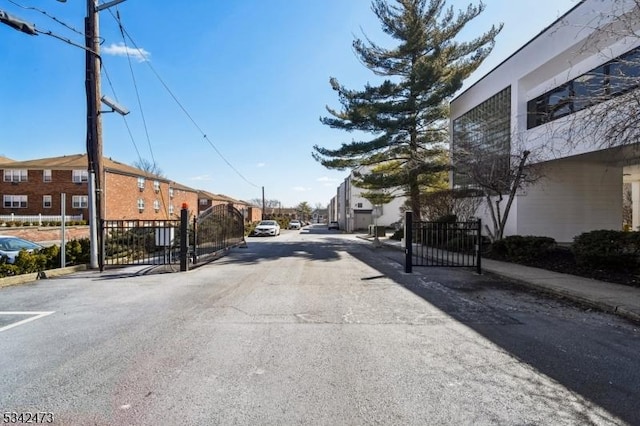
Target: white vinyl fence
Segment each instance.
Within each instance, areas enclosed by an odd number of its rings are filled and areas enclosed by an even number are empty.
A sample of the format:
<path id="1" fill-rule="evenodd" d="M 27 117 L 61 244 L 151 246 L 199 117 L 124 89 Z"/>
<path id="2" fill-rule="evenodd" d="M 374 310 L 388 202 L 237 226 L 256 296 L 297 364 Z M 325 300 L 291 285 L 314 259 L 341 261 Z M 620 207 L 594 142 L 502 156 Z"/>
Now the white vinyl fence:
<path id="1" fill-rule="evenodd" d="M 36 223 L 41 226 L 43 222 L 62 222 L 62 215 L 19 215 L 11 214 L 9 215 L 0 215 L 0 222 L 13 222 L 32 223 Z M 83 221 L 83 215 L 81 214 L 79 215 L 65 215 L 65 222 L 79 221 Z"/>

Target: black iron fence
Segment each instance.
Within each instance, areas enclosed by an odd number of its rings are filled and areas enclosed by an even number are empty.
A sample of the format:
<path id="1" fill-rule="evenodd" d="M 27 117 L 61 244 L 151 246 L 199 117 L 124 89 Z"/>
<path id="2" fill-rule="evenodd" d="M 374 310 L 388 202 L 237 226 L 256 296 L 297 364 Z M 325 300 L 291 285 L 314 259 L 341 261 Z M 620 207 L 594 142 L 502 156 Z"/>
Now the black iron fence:
<path id="1" fill-rule="evenodd" d="M 129 220 L 105 221 L 103 225 L 104 237 L 104 265 L 166 265 L 179 264 L 181 272 L 187 270 L 190 262 L 196 263 L 218 255 L 226 250 L 244 243 L 244 218 L 241 212 L 230 205 L 216 205 L 204 212 L 190 223 L 188 210 L 182 209 L 180 220 Z"/>
<path id="2" fill-rule="evenodd" d="M 431 222 L 427 221 L 413 222 L 411 212 L 406 212 L 405 221 L 405 271 L 410 274 L 413 266 L 438 267 L 475 267 L 478 273 L 481 273 L 481 221 L 457 222 Z"/>
<path id="3" fill-rule="evenodd" d="M 215 256 L 225 250 L 244 243 L 244 217 L 241 212 L 231 205 L 215 205 L 200 214 L 194 221 L 194 239 L 193 244 L 194 248 L 193 259 L 195 263 L 211 256 Z"/>
<path id="4" fill-rule="evenodd" d="M 118 220 L 118 221 L 104 221 L 104 265 L 161 265 L 179 263 L 180 244 L 180 220 Z"/>

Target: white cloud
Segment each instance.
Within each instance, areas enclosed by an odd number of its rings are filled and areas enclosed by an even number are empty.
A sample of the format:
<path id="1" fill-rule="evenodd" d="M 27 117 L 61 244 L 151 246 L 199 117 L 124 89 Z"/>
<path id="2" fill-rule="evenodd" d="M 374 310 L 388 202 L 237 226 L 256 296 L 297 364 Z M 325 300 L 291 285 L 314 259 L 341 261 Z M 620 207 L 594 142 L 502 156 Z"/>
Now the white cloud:
<path id="1" fill-rule="evenodd" d="M 102 52 L 109 55 L 118 56 L 129 56 L 134 58 L 138 60 L 138 62 L 143 62 L 148 61 L 151 55 L 150 53 L 143 49 L 138 49 L 126 46 L 122 43 L 117 43 L 102 48 Z"/>
<path id="2" fill-rule="evenodd" d="M 259 168 L 265 167 L 266 165 L 266 163 L 262 162 L 259 163 L 258 162 L 256 166 Z"/>

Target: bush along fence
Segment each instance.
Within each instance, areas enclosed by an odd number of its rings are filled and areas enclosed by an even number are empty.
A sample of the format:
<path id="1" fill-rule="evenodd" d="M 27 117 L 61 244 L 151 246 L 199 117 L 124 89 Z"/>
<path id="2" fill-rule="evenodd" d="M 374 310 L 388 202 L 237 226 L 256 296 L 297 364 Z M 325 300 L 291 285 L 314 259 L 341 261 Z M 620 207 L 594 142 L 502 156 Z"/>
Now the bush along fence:
<path id="1" fill-rule="evenodd" d="M 7 263 L 7 257 L 0 257 L 0 278 L 31 273 L 41 272 L 47 270 L 61 268 L 61 251 L 60 246 L 54 245 L 33 252 L 21 251 L 16 257 L 14 263 Z M 89 245 L 89 239 L 70 240 L 65 245 L 66 266 L 82 265 L 88 263 L 90 254 Z"/>

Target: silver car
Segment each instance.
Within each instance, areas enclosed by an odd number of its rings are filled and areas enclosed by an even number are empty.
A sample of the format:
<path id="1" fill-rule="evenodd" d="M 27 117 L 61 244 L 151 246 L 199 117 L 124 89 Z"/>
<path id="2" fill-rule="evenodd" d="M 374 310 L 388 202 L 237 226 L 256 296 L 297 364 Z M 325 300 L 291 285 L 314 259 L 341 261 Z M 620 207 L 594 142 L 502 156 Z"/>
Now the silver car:
<path id="1" fill-rule="evenodd" d="M 43 246 L 14 236 L 6 236 L 0 235 L 0 259 L 4 257 L 8 258 L 7 263 L 14 263 L 16 257 L 21 250 L 25 250 L 29 252 L 33 252 L 34 250 L 38 250 L 43 248 Z"/>

